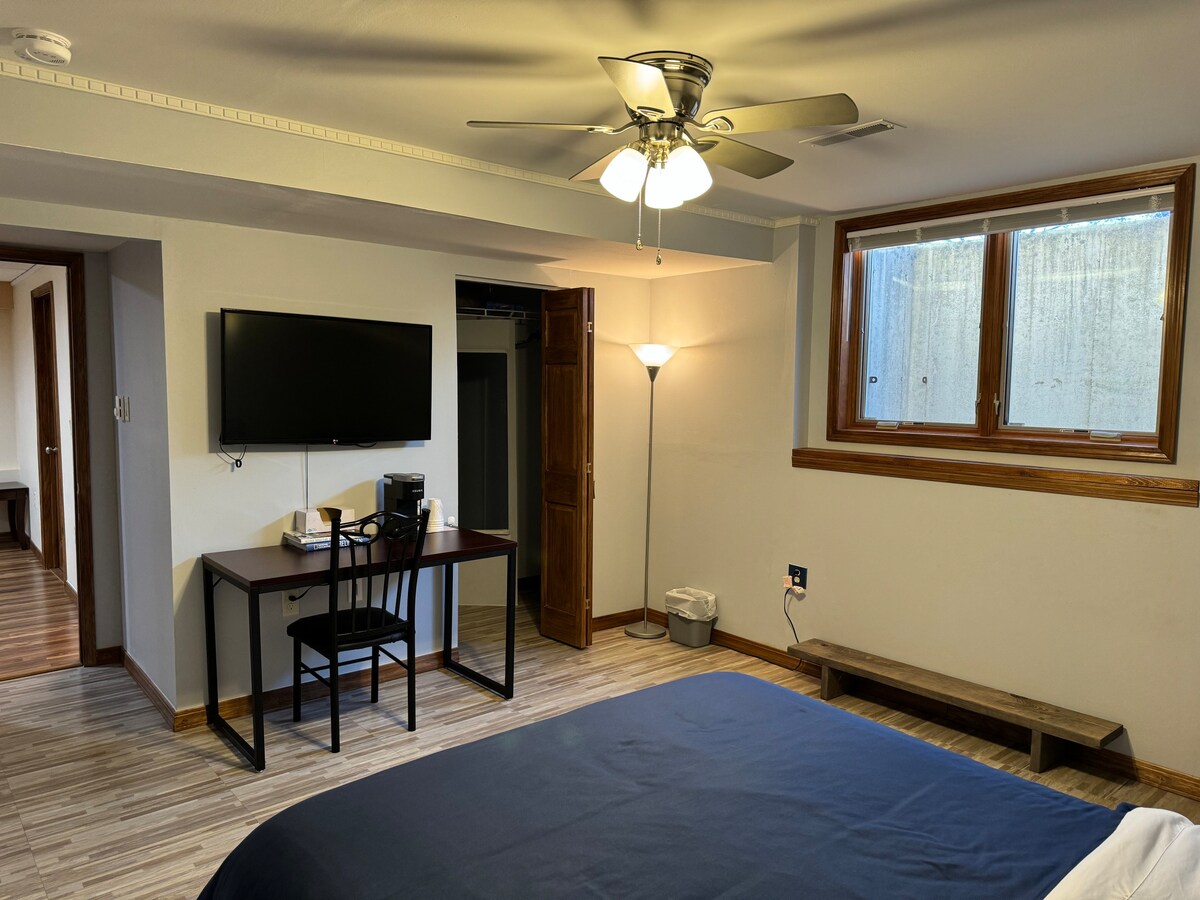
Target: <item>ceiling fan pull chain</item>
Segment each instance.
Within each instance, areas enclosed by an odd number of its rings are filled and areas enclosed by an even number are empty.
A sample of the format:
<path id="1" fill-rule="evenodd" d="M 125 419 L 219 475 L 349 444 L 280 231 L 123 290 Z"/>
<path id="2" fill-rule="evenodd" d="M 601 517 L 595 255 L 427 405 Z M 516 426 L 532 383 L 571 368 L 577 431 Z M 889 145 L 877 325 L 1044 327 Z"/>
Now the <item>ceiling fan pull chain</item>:
<path id="1" fill-rule="evenodd" d="M 658 209 L 658 249 L 656 257 L 656 265 L 662 265 L 662 260 L 661 247 L 662 243 L 661 240 L 662 210 Z"/>
<path id="2" fill-rule="evenodd" d="M 638 196 L 637 217 L 637 237 L 635 245 L 636 250 L 640 251 L 643 249 L 642 234 L 642 218 L 643 196 L 643 192 L 639 192 Z"/>

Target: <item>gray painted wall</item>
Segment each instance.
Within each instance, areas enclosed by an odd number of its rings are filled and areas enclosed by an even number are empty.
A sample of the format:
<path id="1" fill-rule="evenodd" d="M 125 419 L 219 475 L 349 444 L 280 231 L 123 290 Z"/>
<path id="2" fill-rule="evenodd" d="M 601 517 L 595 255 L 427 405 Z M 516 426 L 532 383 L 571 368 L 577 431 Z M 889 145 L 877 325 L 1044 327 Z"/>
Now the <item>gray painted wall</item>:
<path id="1" fill-rule="evenodd" d="M 111 281 L 114 392 L 131 397 L 131 421 L 117 425 L 121 573 L 124 586 L 123 613 L 126 652 L 168 697 L 173 696 L 175 683 L 173 591 L 171 565 L 171 519 L 162 266 L 161 246 L 155 242 L 129 241 L 108 253 Z"/>

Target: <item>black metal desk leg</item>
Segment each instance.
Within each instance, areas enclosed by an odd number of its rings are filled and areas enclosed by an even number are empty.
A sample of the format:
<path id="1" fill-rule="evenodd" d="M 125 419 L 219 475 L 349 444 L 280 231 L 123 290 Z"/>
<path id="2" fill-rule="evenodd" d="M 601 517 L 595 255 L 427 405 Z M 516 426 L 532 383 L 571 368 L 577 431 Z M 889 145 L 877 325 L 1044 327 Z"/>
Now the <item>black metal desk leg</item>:
<path id="1" fill-rule="evenodd" d="M 206 651 L 207 685 L 206 719 L 209 724 L 215 723 L 219 716 L 219 706 L 217 668 L 214 601 L 214 580 L 212 572 L 205 567 L 202 575 L 203 583 Z"/>
<path id="2" fill-rule="evenodd" d="M 504 697 L 508 699 L 512 698 L 514 694 L 515 650 L 515 618 L 517 597 L 516 578 L 516 552 L 515 548 L 507 553 L 507 578 L 505 666 Z"/>
<path id="3" fill-rule="evenodd" d="M 443 666 L 449 667 L 452 659 L 453 606 L 454 582 L 454 563 L 448 563 L 443 567 L 444 579 L 443 635 L 443 645 L 442 658 Z"/>
<path id="4" fill-rule="evenodd" d="M 253 764 L 258 771 L 265 770 L 265 747 L 262 678 L 262 663 L 259 595 L 257 591 L 251 591 L 248 596 L 249 616 L 249 631 L 251 662 L 251 679 L 253 726 L 253 747 L 254 755 Z"/>

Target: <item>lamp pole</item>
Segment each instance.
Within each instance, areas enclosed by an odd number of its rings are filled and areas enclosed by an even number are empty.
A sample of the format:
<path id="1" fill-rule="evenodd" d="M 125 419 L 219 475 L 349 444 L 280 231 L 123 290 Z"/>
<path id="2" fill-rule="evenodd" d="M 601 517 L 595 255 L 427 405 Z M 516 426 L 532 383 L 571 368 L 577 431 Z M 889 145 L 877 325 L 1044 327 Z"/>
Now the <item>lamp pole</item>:
<path id="1" fill-rule="evenodd" d="M 648 431 L 646 520 L 645 537 L 643 619 L 626 627 L 625 632 L 628 636 L 644 639 L 654 639 L 663 637 L 667 631 L 662 626 L 648 622 L 649 564 L 653 458 L 654 388 L 656 376 L 664 363 L 674 354 L 675 348 L 662 345 L 642 344 L 630 346 L 646 366 L 650 382 L 649 423 Z"/>

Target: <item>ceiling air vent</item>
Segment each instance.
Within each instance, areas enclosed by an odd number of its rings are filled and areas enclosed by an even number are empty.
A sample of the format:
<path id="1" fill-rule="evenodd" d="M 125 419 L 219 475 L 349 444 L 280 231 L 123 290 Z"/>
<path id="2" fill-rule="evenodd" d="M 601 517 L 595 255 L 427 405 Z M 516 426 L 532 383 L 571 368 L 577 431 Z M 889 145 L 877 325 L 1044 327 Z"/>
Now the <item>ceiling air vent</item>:
<path id="1" fill-rule="evenodd" d="M 58 34 L 38 28 L 17 28 L 12 31 L 12 49 L 19 58 L 44 65 L 58 67 L 67 65 L 71 61 L 70 40 Z"/>
<path id="2" fill-rule="evenodd" d="M 878 119 L 870 122 L 858 124 L 842 130 L 803 140 L 798 143 L 822 147 L 862 138 L 904 127 L 893 122 L 883 119 Z"/>

